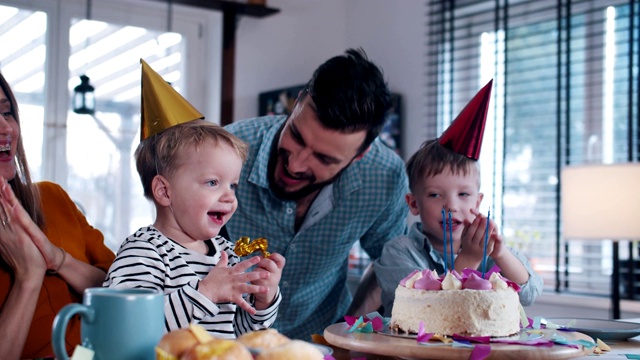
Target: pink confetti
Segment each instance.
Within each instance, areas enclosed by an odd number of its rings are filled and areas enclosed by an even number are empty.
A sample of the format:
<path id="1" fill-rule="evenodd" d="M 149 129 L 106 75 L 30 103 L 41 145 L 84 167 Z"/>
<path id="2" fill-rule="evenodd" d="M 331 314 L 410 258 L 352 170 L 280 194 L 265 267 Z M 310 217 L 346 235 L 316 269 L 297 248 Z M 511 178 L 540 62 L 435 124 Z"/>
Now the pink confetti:
<path id="1" fill-rule="evenodd" d="M 384 327 L 384 319 L 378 315 L 376 317 L 377 311 L 376 313 L 372 313 L 369 315 L 373 314 L 372 319 L 370 319 L 366 316 L 362 316 L 358 318 L 351 316 L 344 316 L 345 323 L 349 326 L 348 332 L 358 332 L 369 333 L 382 330 Z"/>
<path id="2" fill-rule="evenodd" d="M 423 321 L 419 321 L 419 327 L 417 337 L 417 342 L 420 343 L 427 342 L 432 338 L 433 334 L 429 333 L 425 333 L 425 326 Z"/>
<path id="3" fill-rule="evenodd" d="M 375 317 L 370 321 L 373 327 L 373 328 L 374 331 L 378 331 L 382 330 L 383 326 L 383 322 L 382 318 L 379 317 Z"/>
<path id="4" fill-rule="evenodd" d="M 419 334 L 416 339 L 418 343 L 424 343 L 429 341 L 433 336 L 433 334 L 431 333 L 422 333 L 424 334 Z"/>
<path id="5" fill-rule="evenodd" d="M 346 325 L 352 326 L 358 319 L 358 317 L 350 316 L 344 316 L 345 322 L 348 324 Z"/>

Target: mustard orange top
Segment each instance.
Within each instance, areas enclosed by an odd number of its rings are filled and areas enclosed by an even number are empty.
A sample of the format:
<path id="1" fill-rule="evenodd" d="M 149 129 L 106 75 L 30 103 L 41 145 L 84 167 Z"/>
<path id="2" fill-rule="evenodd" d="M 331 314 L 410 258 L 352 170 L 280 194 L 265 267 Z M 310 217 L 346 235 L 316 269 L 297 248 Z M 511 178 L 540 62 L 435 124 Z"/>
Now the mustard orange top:
<path id="1" fill-rule="evenodd" d="M 95 266 L 107 272 L 115 257 L 114 253 L 104 245 L 102 233 L 90 225 L 66 192 L 57 184 L 50 182 L 37 183 L 40 192 L 45 221 L 45 234 L 53 245 L 61 247 L 70 255 L 79 260 Z M 21 358 L 35 358 L 52 356 L 51 336 L 53 320 L 61 308 L 70 303 L 81 303 L 82 295 L 74 292 L 59 275 L 47 275 L 45 277 L 24 349 Z M 80 322 L 78 317 L 73 317 L 68 324 L 66 341 L 68 352 L 71 352 L 80 341 Z M 0 269 L 0 307 L 3 307 L 13 282 L 11 271 L 3 265 Z"/>

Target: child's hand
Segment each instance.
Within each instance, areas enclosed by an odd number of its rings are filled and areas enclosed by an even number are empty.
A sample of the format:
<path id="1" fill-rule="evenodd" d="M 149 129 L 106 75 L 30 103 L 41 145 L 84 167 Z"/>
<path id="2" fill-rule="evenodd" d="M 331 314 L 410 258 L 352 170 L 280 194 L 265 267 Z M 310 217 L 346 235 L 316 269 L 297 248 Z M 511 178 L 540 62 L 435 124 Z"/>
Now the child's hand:
<path id="1" fill-rule="evenodd" d="M 508 252 L 509 252 L 505 244 L 504 245 L 504 240 L 502 236 L 498 232 L 497 225 L 494 226 L 494 223 L 492 219 L 491 224 L 492 222 L 493 231 L 490 236 L 489 241 L 493 246 L 492 250 L 493 251 L 489 252 L 489 245 L 487 248 L 487 253 L 491 258 L 495 260 Z"/>
<path id="2" fill-rule="evenodd" d="M 461 262 L 460 267 L 466 267 L 476 269 L 481 263 L 485 252 L 485 234 L 488 218 L 472 210 L 476 217 L 470 224 L 466 223 L 461 236 L 461 248 L 458 256 Z M 493 221 L 489 221 L 489 237 L 487 243 L 486 251 L 487 255 L 494 253 L 496 230 L 496 225 Z"/>
<path id="3" fill-rule="evenodd" d="M 271 255 L 267 258 L 260 257 L 260 261 L 254 271 L 255 272 L 264 272 L 269 276 L 251 282 L 255 285 L 267 286 L 269 290 L 265 293 L 255 293 L 255 308 L 261 310 L 266 309 L 273 301 L 277 293 L 279 282 L 281 278 L 283 268 L 285 264 L 285 258 L 281 255 L 277 253 L 271 253 Z"/>
<path id="4" fill-rule="evenodd" d="M 256 309 L 251 306 L 242 296 L 244 293 L 265 294 L 270 290 L 267 286 L 251 284 L 252 282 L 269 277 L 269 273 L 261 271 L 244 272 L 260 261 L 260 257 L 255 257 L 242 261 L 231 267 L 228 266 L 228 256 L 226 252 L 221 252 L 221 258 L 215 267 L 200 282 L 198 290 L 214 303 L 227 302 L 233 302 L 252 315 L 256 313 Z"/>

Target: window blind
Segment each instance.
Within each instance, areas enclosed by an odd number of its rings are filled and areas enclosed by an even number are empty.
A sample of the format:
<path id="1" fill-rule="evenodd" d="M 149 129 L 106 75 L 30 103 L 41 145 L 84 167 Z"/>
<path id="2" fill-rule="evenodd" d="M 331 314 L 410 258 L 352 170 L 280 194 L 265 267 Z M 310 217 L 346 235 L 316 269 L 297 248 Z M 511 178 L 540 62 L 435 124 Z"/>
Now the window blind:
<path id="1" fill-rule="evenodd" d="M 559 206 L 560 168 L 572 164 L 639 161 L 638 68 L 638 49 L 639 5 L 637 1 L 565 0 L 428 0 L 428 51 L 426 55 L 428 119 L 436 119 L 426 125 L 429 137 L 438 136 L 471 98 L 490 78 L 495 80 L 481 157 L 483 202 L 491 211 L 509 245 L 525 253 L 544 280 L 546 290 L 601 295 L 609 295 L 612 269 L 612 243 L 563 240 Z M 637 284 L 629 281 L 639 272 L 637 244 L 631 242 L 621 248 L 623 287 L 623 297 L 635 298 Z"/>

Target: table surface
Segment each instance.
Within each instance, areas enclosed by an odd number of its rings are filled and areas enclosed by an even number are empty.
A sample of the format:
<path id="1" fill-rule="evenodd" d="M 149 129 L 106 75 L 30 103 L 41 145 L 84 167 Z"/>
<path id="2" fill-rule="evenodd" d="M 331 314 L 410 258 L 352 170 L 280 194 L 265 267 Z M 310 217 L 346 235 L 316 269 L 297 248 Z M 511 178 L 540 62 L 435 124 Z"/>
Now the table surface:
<path id="1" fill-rule="evenodd" d="M 391 354 L 388 352 L 375 350 L 376 353 L 363 352 L 371 345 L 370 340 L 378 343 L 377 346 L 389 346 L 390 342 L 395 342 L 395 340 L 383 339 L 388 336 L 376 334 L 358 334 L 359 340 L 355 340 L 355 343 L 351 343 L 356 338 L 343 334 L 344 324 L 334 324 L 327 328 L 324 335 L 328 345 L 334 349 L 333 356 L 336 360 L 367 359 L 389 360 L 410 359 L 410 356 L 404 357 L 385 355 L 379 354 Z M 539 353 L 531 358 L 539 359 L 556 358 L 568 358 L 596 360 L 622 360 L 626 359 L 625 355 L 632 354 L 636 356 L 640 356 L 640 335 L 625 341 L 605 341 L 611 347 L 611 351 L 597 356 L 591 355 L 587 352 L 581 353 L 557 353 L 552 357 L 553 353 Z M 437 352 L 434 356 L 437 358 L 468 358 L 468 354 L 460 352 L 458 353 L 447 353 Z M 511 357 L 507 352 L 499 352 L 497 357 L 492 354 L 492 358 L 511 358 L 515 359 L 520 357 Z M 640 323 L 640 318 L 635 319 L 624 319 L 624 321 Z M 410 342 L 396 345 L 411 346 Z M 588 338 L 585 334 L 574 333 L 579 335 Z M 399 339 L 406 341 L 412 342 L 406 339 Z M 529 349 L 537 349 L 530 346 Z M 496 345 L 492 343 L 492 348 Z"/>
<path id="2" fill-rule="evenodd" d="M 590 357 L 591 360 L 596 360 L 594 359 L 603 360 L 616 360 L 625 359 L 627 358 L 623 355 L 632 354 L 640 357 L 640 336 L 635 337 L 624 341 L 606 341 L 607 345 L 611 346 L 611 352 L 606 353 L 595 357 Z M 640 323 L 640 318 L 633 318 L 631 319 L 619 319 L 622 321 Z"/>

